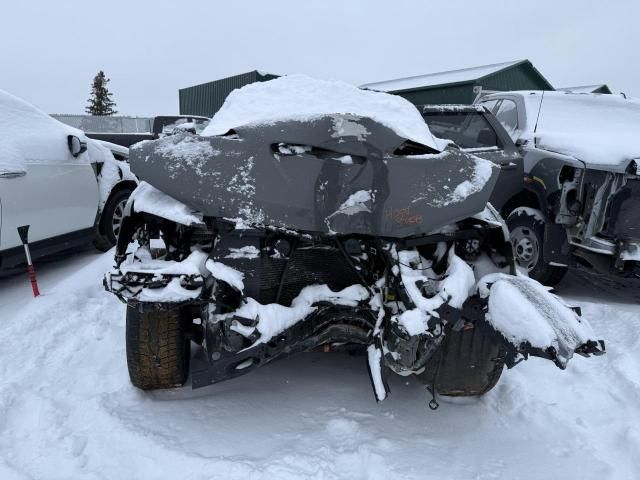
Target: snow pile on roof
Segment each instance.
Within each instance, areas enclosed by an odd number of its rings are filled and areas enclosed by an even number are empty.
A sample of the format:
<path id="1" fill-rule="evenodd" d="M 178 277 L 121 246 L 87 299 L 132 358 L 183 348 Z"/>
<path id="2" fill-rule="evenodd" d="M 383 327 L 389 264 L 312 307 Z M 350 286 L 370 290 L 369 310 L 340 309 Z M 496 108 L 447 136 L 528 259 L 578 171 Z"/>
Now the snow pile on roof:
<path id="1" fill-rule="evenodd" d="M 524 95 L 527 102 L 527 112 L 536 115 L 542 98 L 542 102 L 536 135 L 540 147 L 573 156 L 584 162 L 591 168 L 624 171 L 631 160 L 640 157 L 640 102 L 613 95 L 581 94 L 554 92 L 545 92 L 544 98 L 540 95 Z M 533 135 L 533 125 L 528 125 L 529 135 Z"/>
<path id="2" fill-rule="evenodd" d="M 506 62 L 448 71 L 409 77 L 365 84 L 360 87 L 386 92 L 408 90 L 416 88 L 469 81 L 475 80 L 499 71 L 522 62 L 523 61 L 511 61 Z"/>
<path id="3" fill-rule="evenodd" d="M 303 75 L 291 75 L 268 81 L 253 83 L 233 91 L 227 98 L 222 108 L 218 111 L 201 135 L 209 136 L 226 134 L 229 130 L 245 125 L 270 124 L 276 121 L 289 120 L 307 120 L 333 114 L 350 114 L 373 119 L 393 130 L 399 136 L 433 148 L 437 150 L 442 150 L 440 142 L 433 137 L 418 110 L 409 102 L 403 98 L 382 93 L 362 90 L 352 85 L 338 81 L 317 80 Z"/>
<path id="4" fill-rule="evenodd" d="M 0 89 L 0 155 L 0 168 L 26 169 L 26 164 L 30 162 L 57 161 L 87 161 L 85 156 L 74 158 L 69 151 L 67 140 L 67 135 L 74 135 L 82 139 L 86 140 L 83 132 L 63 124 L 32 105 Z"/>
<path id="5" fill-rule="evenodd" d="M 559 91 L 563 91 L 577 93 L 596 93 L 596 90 L 606 87 L 608 88 L 606 84 L 595 84 L 593 85 L 588 85 L 568 87 L 558 88 L 555 90 Z"/>

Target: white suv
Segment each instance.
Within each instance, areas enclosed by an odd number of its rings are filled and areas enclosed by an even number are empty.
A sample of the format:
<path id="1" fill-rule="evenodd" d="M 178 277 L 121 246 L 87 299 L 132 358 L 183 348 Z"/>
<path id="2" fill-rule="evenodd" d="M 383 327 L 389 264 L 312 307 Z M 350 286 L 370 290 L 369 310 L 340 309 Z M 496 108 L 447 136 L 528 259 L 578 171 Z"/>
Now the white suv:
<path id="1" fill-rule="evenodd" d="M 130 194 L 138 183 L 125 161 L 117 160 L 108 146 L 86 137 L 83 132 L 63 124 L 28 103 L 0 90 L 0 273 L 13 269 L 26 261 L 17 228 L 28 224 L 32 257 L 36 258 L 69 249 L 91 241 L 99 250 L 108 250 L 116 241 L 124 206 Z M 123 152 L 117 152 L 120 159 Z"/>

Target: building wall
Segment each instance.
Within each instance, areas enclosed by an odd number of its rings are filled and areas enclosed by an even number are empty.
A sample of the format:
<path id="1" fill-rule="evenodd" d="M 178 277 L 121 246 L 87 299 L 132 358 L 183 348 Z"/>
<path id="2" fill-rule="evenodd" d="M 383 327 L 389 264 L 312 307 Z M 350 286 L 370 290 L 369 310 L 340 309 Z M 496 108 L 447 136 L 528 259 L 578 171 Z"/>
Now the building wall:
<path id="1" fill-rule="evenodd" d="M 482 90 L 499 91 L 530 90 L 553 90 L 553 88 L 529 62 L 524 62 L 480 79 L 463 84 L 447 84 L 435 86 L 430 86 L 406 92 L 391 92 L 403 97 L 416 105 L 433 104 L 471 104 L 475 99 L 474 86 L 481 86 Z"/>
<path id="2" fill-rule="evenodd" d="M 194 86 L 185 88 L 179 90 L 179 107 L 181 115 L 195 115 L 211 117 L 220 109 L 229 93 L 235 89 L 257 81 L 265 81 L 277 78 L 277 75 L 267 74 L 261 74 L 255 70 L 247 73 L 233 76 Z"/>
<path id="3" fill-rule="evenodd" d="M 416 105 L 433 104 L 470 104 L 474 100 L 473 87 L 472 83 L 463 85 L 445 86 L 433 88 L 428 88 L 407 92 L 402 92 L 396 94 L 401 96 Z"/>

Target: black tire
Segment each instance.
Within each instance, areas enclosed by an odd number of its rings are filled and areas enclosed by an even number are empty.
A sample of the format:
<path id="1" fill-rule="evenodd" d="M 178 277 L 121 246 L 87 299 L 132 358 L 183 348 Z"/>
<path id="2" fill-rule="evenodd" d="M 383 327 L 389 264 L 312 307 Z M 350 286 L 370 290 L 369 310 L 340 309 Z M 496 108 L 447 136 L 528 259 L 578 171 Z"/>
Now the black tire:
<path id="1" fill-rule="evenodd" d="M 555 266 L 544 263 L 545 235 L 545 226 L 543 214 L 538 210 L 529 209 L 516 209 L 507 217 L 507 225 L 509 229 L 516 262 L 522 267 L 527 269 L 530 277 L 547 286 L 555 286 L 561 281 L 567 271 L 567 267 Z"/>
<path id="2" fill-rule="evenodd" d="M 443 396 L 480 396 L 491 390 L 497 383 L 502 373 L 506 354 L 504 346 L 504 340 L 496 333 L 487 328 L 478 328 L 471 325 L 457 332 L 450 329 L 439 348 L 430 359 L 422 373 L 415 376 L 431 390 L 435 382 L 436 393 Z"/>
<path id="3" fill-rule="evenodd" d="M 107 251 L 116 244 L 119 226 L 114 227 L 114 220 L 117 216 L 123 214 L 122 210 L 132 191 L 126 187 L 112 194 L 107 201 L 103 209 L 97 226 L 95 238 L 93 243 L 96 248 L 101 251 Z"/>
<path id="4" fill-rule="evenodd" d="M 130 379 L 133 385 L 143 390 L 150 390 L 171 388 L 181 386 L 186 382 L 189 373 L 190 353 L 190 338 L 187 334 L 188 328 L 188 320 L 182 313 L 181 309 L 169 306 L 157 305 L 140 310 L 140 304 L 131 302 L 127 305 L 126 328 L 126 346 L 127 362 Z"/>

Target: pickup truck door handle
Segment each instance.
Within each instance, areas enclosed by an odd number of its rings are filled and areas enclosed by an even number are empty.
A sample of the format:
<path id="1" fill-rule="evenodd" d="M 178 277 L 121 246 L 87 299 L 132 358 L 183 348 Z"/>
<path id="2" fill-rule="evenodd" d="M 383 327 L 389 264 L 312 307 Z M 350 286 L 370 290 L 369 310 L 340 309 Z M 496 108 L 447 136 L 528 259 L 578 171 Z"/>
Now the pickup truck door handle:
<path id="1" fill-rule="evenodd" d="M 17 178 L 22 177 L 26 175 L 26 172 L 22 170 L 17 170 L 13 171 L 7 170 L 0 170 L 0 178 Z"/>

